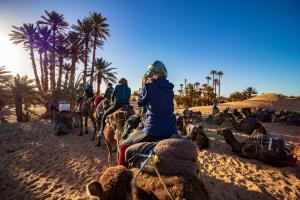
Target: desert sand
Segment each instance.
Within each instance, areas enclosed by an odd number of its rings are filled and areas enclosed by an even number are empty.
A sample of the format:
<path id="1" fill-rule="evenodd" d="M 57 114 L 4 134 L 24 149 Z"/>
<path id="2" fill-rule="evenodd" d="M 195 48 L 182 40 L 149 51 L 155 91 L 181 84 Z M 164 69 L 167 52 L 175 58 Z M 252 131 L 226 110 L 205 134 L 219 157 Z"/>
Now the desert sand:
<path id="1" fill-rule="evenodd" d="M 105 146 L 96 148 L 88 135 L 78 136 L 79 129 L 74 129 L 72 133 L 59 137 L 54 135 L 52 125 L 48 120 L 37 120 L 37 121 L 25 123 L 10 123 L 0 124 L 0 151 L 1 155 L 0 162 L 0 199 L 87 199 L 85 189 L 85 185 L 92 180 L 100 178 L 101 175 L 108 166 L 107 159 L 107 151 Z M 205 129 L 211 141 L 209 149 L 199 151 L 199 160 L 201 164 L 201 169 L 208 194 L 211 199 L 300 199 L 300 165 L 299 160 L 296 168 L 287 167 L 283 168 L 276 168 L 255 160 L 245 159 L 233 154 L 230 147 L 225 143 L 221 137 L 216 135 L 217 127 L 206 125 Z M 298 159 L 300 159 L 300 127 L 279 124 L 265 123 L 264 125 L 270 133 L 284 137 L 289 145 L 296 148 Z M 248 137 L 240 133 L 234 132 L 238 140 L 243 140 Z M 290 106 L 297 107 L 298 104 Z M 205 108 L 195 108 L 198 109 L 207 109 Z"/>

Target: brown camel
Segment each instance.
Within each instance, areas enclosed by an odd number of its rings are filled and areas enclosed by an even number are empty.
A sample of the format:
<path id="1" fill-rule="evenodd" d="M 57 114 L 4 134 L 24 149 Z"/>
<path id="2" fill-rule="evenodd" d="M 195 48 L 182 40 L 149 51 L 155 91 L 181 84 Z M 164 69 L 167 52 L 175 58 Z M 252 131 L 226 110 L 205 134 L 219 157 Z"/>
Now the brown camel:
<path id="1" fill-rule="evenodd" d="M 85 121 L 84 125 L 85 127 L 85 134 L 88 134 L 88 119 L 91 119 L 93 125 L 94 131 L 94 133 L 91 139 L 93 140 L 95 139 L 96 131 L 96 120 L 93 115 L 94 108 L 93 105 L 94 98 L 86 98 L 82 100 L 80 108 L 80 131 L 79 135 L 82 136 L 83 134 L 83 117 Z"/>
<path id="2" fill-rule="evenodd" d="M 112 156 L 113 148 L 112 150 L 113 145 L 117 147 L 117 156 L 118 156 L 121 139 L 121 137 L 124 131 L 124 127 L 125 123 L 129 117 L 133 115 L 134 113 L 133 107 L 126 105 L 121 108 L 107 117 L 106 120 L 106 125 L 103 131 L 104 135 L 105 142 L 108 150 L 108 162 L 111 167 L 112 163 L 113 163 Z"/>
<path id="3" fill-rule="evenodd" d="M 232 147 L 232 151 L 237 153 L 241 156 L 246 158 L 259 160 L 270 165 L 278 167 L 295 166 L 297 158 L 293 152 L 284 145 L 284 141 L 278 138 L 272 137 L 262 134 L 255 138 L 250 138 L 243 142 L 238 142 L 235 138 L 233 134 L 230 129 L 222 129 L 217 132 L 221 135 L 223 135 L 226 142 L 228 144 Z"/>
<path id="4" fill-rule="evenodd" d="M 202 181 L 197 178 L 199 170 L 197 163 L 197 146 L 189 140 L 172 138 L 163 140 L 157 143 L 153 149 L 154 157 L 152 157 L 138 174 L 138 168 L 127 169 L 122 166 L 109 167 L 100 178 L 100 182 L 94 181 L 87 185 L 87 190 L 89 195 L 95 196 L 102 200 L 111 199 L 207 199 L 207 194 Z M 148 148 L 143 148 L 151 144 L 148 142 L 138 143 L 129 147 L 133 151 L 128 155 L 135 164 L 130 166 L 139 166 L 140 160 L 134 154 L 138 152 L 145 154 Z"/>

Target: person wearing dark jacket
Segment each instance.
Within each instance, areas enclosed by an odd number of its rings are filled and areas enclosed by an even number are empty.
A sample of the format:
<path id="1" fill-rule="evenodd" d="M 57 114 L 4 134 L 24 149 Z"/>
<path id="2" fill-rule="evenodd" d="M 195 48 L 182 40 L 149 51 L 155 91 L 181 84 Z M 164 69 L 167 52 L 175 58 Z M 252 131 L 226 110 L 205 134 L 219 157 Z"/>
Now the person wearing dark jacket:
<path id="1" fill-rule="evenodd" d="M 108 86 L 105 92 L 104 97 L 105 98 L 109 100 L 111 100 L 112 95 L 114 90 L 112 83 L 108 83 Z"/>
<path id="2" fill-rule="evenodd" d="M 102 134 L 106 124 L 105 121 L 107 116 L 113 113 L 125 105 L 129 105 L 129 102 L 131 94 L 131 90 L 128 86 L 127 81 L 125 78 L 123 78 L 119 80 L 119 83 L 115 88 L 112 94 L 111 100 L 113 103 L 113 105 L 107 109 L 107 110 L 104 114 L 101 121 L 101 128 L 100 128 L 98 137 Z"/>
<path id="3" fill-rule="evenodd" d="M 174 85 L 167 80 L 167 71 L 163 63 L 159 61 L 156 61 L 148 66 L 146 75 L 144 76 L 151 80 L 144 84 L 138 99 L 137 103 L 139 107 L 146 107 L 145 121 L 143 130 L 135 132 L 122 142 L 120 150 L 120 155 L 118 159 L 118 165 L 126 165 L 124 156 L 126 149 L 131 145 L 140 142 L 152 142 L 168 138 L 173 134 L 177 134 L 176 125 L 176 118 L 174 114 L 174 93 L 173 91 Z"/>

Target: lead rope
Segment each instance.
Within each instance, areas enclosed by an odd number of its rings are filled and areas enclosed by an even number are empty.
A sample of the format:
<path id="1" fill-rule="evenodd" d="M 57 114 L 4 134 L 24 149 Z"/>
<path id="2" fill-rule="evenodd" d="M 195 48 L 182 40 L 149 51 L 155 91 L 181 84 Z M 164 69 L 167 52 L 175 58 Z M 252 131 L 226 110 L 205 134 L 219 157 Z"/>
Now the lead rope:
<path id="1" fill-rule="evenodd" d="M 141 156 L 141 157 L 145 157 L 147 158 L 142 165 L 138 172 L 135 176 L 135 178 L 138 176 L 146 164 L 146 163 L 150 162 L 149 164 L 153 166 L 156 173 L 158 177 L 164 188 L 164 189 L 171 200 L 175 200 L 175 199 L 171 194 L 168 189 L 159 172 L 156 166 L 157 163 L 159 163 L 159 159 L 157 155 L 154 155 L 152 151 L 151 151 L 149 155 L 142 154 L 136 153 L 134 153 L 134 155 Z"/>

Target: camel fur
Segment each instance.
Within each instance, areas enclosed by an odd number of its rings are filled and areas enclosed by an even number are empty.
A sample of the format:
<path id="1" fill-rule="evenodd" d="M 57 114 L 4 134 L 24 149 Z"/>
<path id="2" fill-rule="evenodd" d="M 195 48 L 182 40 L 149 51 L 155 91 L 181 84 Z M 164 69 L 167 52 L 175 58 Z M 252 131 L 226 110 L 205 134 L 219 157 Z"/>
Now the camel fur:
<path id="1" fill-rule="evenodd" d="M 146 173 L 140 173 L 136 178 L 135 176 L 137 173 L 138 169 L 135 168 L 131 169 L 127 169 L 122 166 L 115 166 L 107 169 L 101 177 L 99 183 L 98 181 L 94 181 L 90 183 L 86 186 L 87 192 L 90 196 L 98 197 L 98 199 L 103 200 L 119 200 L 134 199 L 138 200 L 151 199 L 155 200 L 158 199 L 170 199 L 162 184 L 157 176 L 153 176 Z M 197 177 L 185 176 L 163 176 L 162 174 L 162 178 L 172 196 L 176 199 L 186 199 L 193 200 L 208 199 L 206 191 L 203 184 Z"/>

